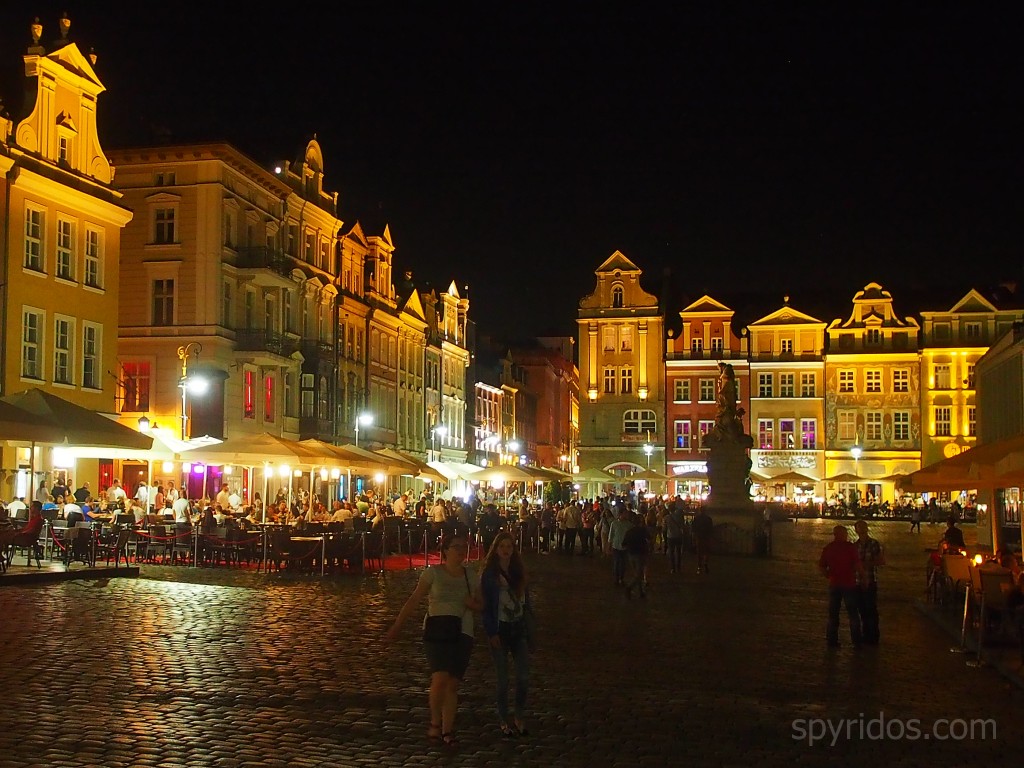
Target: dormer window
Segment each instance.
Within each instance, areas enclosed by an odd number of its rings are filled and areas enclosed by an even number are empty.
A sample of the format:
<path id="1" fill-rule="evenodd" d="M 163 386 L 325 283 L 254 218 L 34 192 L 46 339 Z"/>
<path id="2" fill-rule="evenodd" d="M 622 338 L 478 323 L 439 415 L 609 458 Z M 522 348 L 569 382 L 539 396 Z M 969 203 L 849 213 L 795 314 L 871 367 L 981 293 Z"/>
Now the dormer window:
<path id="1" fill-rule="evenodd" d="M 612 308 L 622 308 L 624 304 L 624 293 L 622 285 L 615 285 L 612 289 Z"/>
<path id="2" fill-rule="evenodd" d="M 70 162 L 69 158 L 70 152 L 70 139 L 66 136 L 60 136 L 58 140 L 58 162 L 66 164 Z"/>
<path id="3" fill-rule="evenodd" d="M 882 334 L 880 328 L 867 328 L 865 336 L 865 344 L 875 346 L 881 345 L 882 341 Z"/>

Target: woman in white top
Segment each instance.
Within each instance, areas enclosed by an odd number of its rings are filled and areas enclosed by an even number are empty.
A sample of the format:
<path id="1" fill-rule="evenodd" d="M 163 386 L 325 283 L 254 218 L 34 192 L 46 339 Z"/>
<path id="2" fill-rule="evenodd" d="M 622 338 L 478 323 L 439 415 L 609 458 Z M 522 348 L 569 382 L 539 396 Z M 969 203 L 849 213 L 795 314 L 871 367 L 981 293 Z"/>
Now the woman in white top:
<path id="1" fill-rule="evenodd" d="M 440 738 L 447 746 L 455 746 L 454 726 L 458 703 L 458 689 L 467 669 L 472 650 L 474 626 L 473 612 L 481 607 L 469 584 L 476 582 L 463 565 L 469 549 L 465 535 L 457 534 L 444 537 L 441 548 L 444 563 L 424 569 L 416 588 L 401 610 L 385 637 L 389 642 L 397 637 L 404 622 L 421 603 L 424 597 L 428 598 L 427 616 L 461 616 L 461 631 L 457 640 L 450 642 L 437 642 L 424 640 L 424 648 L 431 671 L 429 702 L 431 720 L 428 734 L 430 738 Z"/>

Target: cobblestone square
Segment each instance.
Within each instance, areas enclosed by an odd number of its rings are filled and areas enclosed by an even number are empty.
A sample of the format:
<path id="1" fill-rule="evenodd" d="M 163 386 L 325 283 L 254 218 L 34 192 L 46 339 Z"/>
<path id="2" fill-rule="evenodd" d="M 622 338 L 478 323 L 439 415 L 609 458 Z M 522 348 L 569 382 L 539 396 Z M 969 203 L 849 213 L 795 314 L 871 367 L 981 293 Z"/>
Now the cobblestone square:
<path id="1" fill-rule="evenodd" d="M 492 702 L 493 673 L 480 630 L 460 709 L 458 749 L 450 750 L 426 739 L 426 672 L 412 622 L 395 645 L 382 643 L 382 634 L 414 586 L 418 571 L 327 579 L 261 575 L 239 571 L 143 566 L 143 578 L 0 589 L 3 697 L 0 713 L 0 766 L 262 766 L 457 765 L 716 766 L 849 764 L 911 766 L 1017 762 L 1021 753 L 1021 692 L 990 669 L 970 669 L 934 625 L 912 607 L 924 590 L 925 546 L 935 545 L 941 525 L 911 535 L 902 523 L 877 523 L 872 530 L 886 547 L 889 564 L 880 579 L 881 647 L 827 651 L 823 640 L 826 588 L 814 565 L 831 527 L 830 521 L 777 524 L 773 559 L 716 557 L 708 577 L 698 577 L 689 557 L 681 574 L 671 575 L 662 555 L 655 555 L 648 598 L 630 600 L 612 585 L 609 561 L 601 557 L 529 556 L 542 641 L 533 663 L 529 738 L 505 740 L 496 726 Z M 942 740 L 930 730 L 938 719 L 990 719 L 997 729 L 985 739 Z M 882 715 L 892 736 L 916 718 L 923 733 L 919 740 L 859 738 L 860 725 Z M 853 719 L 854 725 L 809 744 L 810 719 Z"/>

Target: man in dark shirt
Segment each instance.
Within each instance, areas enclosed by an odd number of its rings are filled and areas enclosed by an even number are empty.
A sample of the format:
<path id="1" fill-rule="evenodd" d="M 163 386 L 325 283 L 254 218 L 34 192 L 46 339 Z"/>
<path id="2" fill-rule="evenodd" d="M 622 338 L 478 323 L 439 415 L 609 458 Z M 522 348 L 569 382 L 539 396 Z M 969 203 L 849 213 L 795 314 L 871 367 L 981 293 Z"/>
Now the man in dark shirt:
<path id="1" fill-rule="evenodd" d="M 858 592 L 859 610 L 862 624 L 863 642 L 867 645 L 877 645 L 880 637 L 877 604 L 877 568 L 885 564 L 884 553 L 880 543 L 869 535 L 867 522 L 859 519 L 854 526 L 858 536 L 856 544 L 864 571 L 864 576 L 859 583 Z"/>
<path id="2" fill-rule="evenodd" d="M 962 531 L 956 527 L 956 517 L 950 516 L 947 521 L 947 529 L 944 531 L 942 539 L 946 549 L 955 551 L 966 547 Z"/>
<path id="3" fill-rule="evenodd" d="M 635 514 L 632 519 L 632 527 L 627 530 L 623 537 L 622 544 L 632 569 L 632 579 L 626 586 L 627 598 L 632 597 L 633 588 L 638 588 L 641 597 L 646 597 L 647 575 L 647 568 L 649 556 L 652 549 L 652 543 L 649 531 L 643 518 Z"/>
<path id="4" fill-rule="evenodd" d="M 70 491 L 68 487 L 62 482 L 58 480 L 56 481 L 51 489 L 50 494 L 54 501 L 58 501 L 62 498 L 67 502 Z"/>
<path id="5" fill-rule="evenodd" d="M 89 487 L 89 483 L 86 482 L 74 492 L 74 501 L 80 505 L 84 503 L 91 494 Z"/>
<path id="6" fill-rule="evenodd" d="M 714 525 L 711 517 L 702 506 L 694 517 L 692 524 L 692 532 L 695 544 L 697 560 L 697 574 L 708 574 L 708 556 L 714 533 Z"/>
<path id="7" fill-rule="evenodd" d="M 865 575 L 856 544 L 849 542 L 846 527 L 838 524 L 833 530 L 834 540 L 823 548 L 818 564 L 820 572 L 829 580 L 829 596 L 828 619 L 826 638 L 828 646 L 834 648 L 839 647 L 838 635 L 840 619 L 839 613 L 841 604 L 845 603 L 850 630 L 851 642 L 856 648 L 861 645 L 862 639 L 858 597 L 858 585 Z"/>

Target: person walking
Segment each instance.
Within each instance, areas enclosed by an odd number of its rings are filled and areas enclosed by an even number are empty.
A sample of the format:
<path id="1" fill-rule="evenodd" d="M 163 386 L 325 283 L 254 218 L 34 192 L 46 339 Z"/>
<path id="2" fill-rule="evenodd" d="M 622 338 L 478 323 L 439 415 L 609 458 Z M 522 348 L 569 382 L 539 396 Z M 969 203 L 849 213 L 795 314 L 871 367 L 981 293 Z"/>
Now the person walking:
<path id="1" fill-rule="evenodd" d="M 576 543 L 580 522 L 581 510 L 577 504 L 569 503 L 564 510 L 564 515 L 563 552 L 570 555 L 575 555 Z"/>
<path id="2" fill-rule="evenodd" d="M 714 534 L 714 526 L 712 518 L 702 505 L 695 514 L 692 524 L 692 532 L 695 544 L 697 561 L 697 574 L 708 575 L 708 558 Z"/>
<path id="3" fill-rule="evenodd" d="M 920 534 L 921 516 L 921 512 L 919 507 L 915 506 L 911 513 L 911 524 L 910 531 L 912 532 L 916 529 Z"/>
<path id="4" fill-rule="evenodd" d="M 650 554 L 653 550 L 654 544 L 650 529 L 646 524 L 646 520 L 640 515 L 633 515 L 631 523 L 632 527 L 627 530 L 623 538 L 623 547 L 626 551 L 631 570 L 631 579 L 626 586 L 626 597 L 631 599 L 634 588 L 638 589 L 641 598 L 646 597 L 648 559 Z"/>
<path id="5" fill-rule="evenodd" d="M 877 567 L 885 565 L 884 553 L 880 543 L 869 535 L 867 522 L 859 519 L 854 526 L 859 539 L 855 542 L 865 575 L 858 583 L 858 605 L 862 628 L 862 639 L 865 645 L 878 645 L 880 636 L 877 603 Z"/>
<path id="6" fill-rule="evenodd" d="M 862 637 L 857 588 L 859 583 L 864 577 L 864 571 L 856 545 L 849 541 L 846 526 L 836 525 L 833 529 L 833 541 L 824 547 L 818 562 L 819 571 L 828 579 L 829 587 L 828 621 L 826 631 L 826 643 L 831 648 L 838 648 L 840 644 L 838 637 L 840 618 L 839 612 L 841 605 L 845 603 L 848 619 L 851 641 L 855 648 L 862 645 Z"/>
<path id="7" fill-rule="evenodd" d="M 441 543 L 442 563 L 424 570 L 415 589 L 386 633 L 385 640 L 394 641 L 410 614 L 421 604 L 424 597 L 428 597 L 428 610 L 423 622 L 424 634 L 423 644 L 431 675 L 428 699 L 430 713 L 429 738 L 440 738 L 445 746 L 457 746 L 454 729 L 458 705 L 458 690 L 468 668 L 474 641 L 473 611 L 480 609 L 479 599 L 470 586 L 470 577 L 465 562 L 468 551 L 468 541 L 464 534 L 447 534 Z"/>
<path id="8" fill-rule="evenodd" d="M 624 504 L 619 507 L 618 517 L 610 526 L 609 539 L 613 560 L 613 572 L 615 586 L 624 585 L 627 559 L 627 553 L 623 541 L 626 534 L 632 526 L 628 509 Z"/>
<path id="9" fill-rule="evenodd" d="M 665 539 L 670 560 L 670 567 L 671 573 L 678 573 L 681 569 L 683 534 L 683 527 L 684 523 L 681 502 L 674 502 L 667 511 L 664 518 Z"/>
<path id="10" fill-rule="evenodd" d="M 524 719 L 529 685 L 529 643 L 527 615 L 531 610 L 526 570 L 521 556 L 510 533 L 502 531 L 495 539 L 485 559 L 480 578 L 480 591 L 483 624 L 496 670 L 496 708 L 501 732 L 507 737 L 527 736 L 528 732 Z M 513 658 L 515 673 L 515 689 L 513 719 L 509 720 L 508 704 L 509 676 L 508 654 Z"/>

